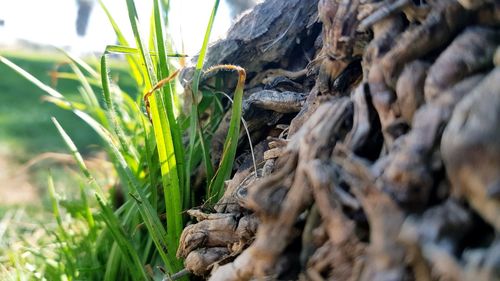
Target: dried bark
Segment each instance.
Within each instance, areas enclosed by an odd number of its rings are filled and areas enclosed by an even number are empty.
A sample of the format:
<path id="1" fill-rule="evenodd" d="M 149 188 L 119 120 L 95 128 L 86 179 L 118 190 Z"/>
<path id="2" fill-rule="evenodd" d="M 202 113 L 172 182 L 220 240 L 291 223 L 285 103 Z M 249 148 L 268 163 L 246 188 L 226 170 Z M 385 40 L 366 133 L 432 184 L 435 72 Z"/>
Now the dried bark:
<path id="1" fill-rule="evenodd" d="M 500 21 L 496 1 L 412 1 L 408 0 L 362 1 L 321 0 L 317 1 L 288 1 L 268 0 L 258 6 L 233 27 L 226 38 L 209 49 L 208 64 L 238 63 L 251 73 L 246 88 L 243 115 L 250 126 L 251 137 L 259 143 L 255 148 L 259 164 L 257 172 L 248 164 L 239 166 L 227 184 L 224 196 L 214 207 L 215 213 L 207 214 L 195 209 L 188 213 L 199 221 L 184 228 L 178 253 L 189 271 L 210 280 L 500 280 L 500 234 L 500 68 Z M 212 141 L 222 141 L 228 123 L 223 121 Z M 207 76 L 202 85 L 211 88 L 212 78 Z M 323 28 L 321 37 L 316 31 L 319 25 Z M 229 80 L 225 87 L 228 92 L 232 86 Z M 186 69 L 183 77 L 190 78 Z M 320 23 L 313 23 L 317 15 Z"/>

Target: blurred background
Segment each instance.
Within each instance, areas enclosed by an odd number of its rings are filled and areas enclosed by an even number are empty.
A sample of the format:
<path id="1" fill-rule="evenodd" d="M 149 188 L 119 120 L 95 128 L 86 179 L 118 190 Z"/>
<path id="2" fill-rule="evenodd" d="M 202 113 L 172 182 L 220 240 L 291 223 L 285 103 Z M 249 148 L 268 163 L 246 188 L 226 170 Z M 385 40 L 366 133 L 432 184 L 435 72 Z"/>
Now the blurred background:
<path id="1" fill-rule="evenodd" d="M 75 185 L 72 168 L 73 164 L 64 144 L 50 120 L 50 116 L 55 116 L 65 124 L 69 133 L 82 153 L 94 162 L 100 171 L 107 171 L 101 166 L 106 164 L 101 158 L 98 139 L 95 133 L 70 112 L 58 108 L 52 104 L 43 102 L 41 91 L 5 65 L 0 63 L 0 218 L 8 210 L 18 206 L 37 209 L 39 204 L 47 204 L 44 189 L 48 168 L 58 179 L 58 184 L 66 187 Z M 43 82 L 52 86 L 65 95 L 78 95 L 78 82 L 70 79 L 54 79 L 55 71 L 64 71 L 68 67 L 61 63 L 67 60 L 59 48 L 84 59 L 88 63 L 96 65 L 100 56 L 107 45 L 116 44 L 117 40 L 113 29 L 105 13 L 97 0 L 0 0 L 0 54 L 17 64 Z M 198 54 L 214 1 L 202 0 L 175 0 L 170 2 L 168 29 L 177 52 L 192 55 Z M 224 0 L 220 3 L 211 38 L 211 42 L 221 38 L 238 15 L 256 4 L 254 0 Z M 130 43 L 134 41 L 129 22 L 125 0 L 104 0 L 103 2 L 125 34 Z M 136 91 L 123 63 L 118 59 L 113 62 L 114 78 L 125 91 L 130 92 Z M 152 7 L 152 1 L 136 1 L 136 7 L 144 30 L 147 30 Z"/>
<path id="2" fill-rule="evenodd" d="M 115 43 L 114 32 L 97 0 L 20 0 L 16 1 L 0 0 L 0 45 L 1 49 L 16 48 L 41 48 L 48 46 L 62 47 L 77 54 L 87 54 L 93 52 L 101 52 L 106 45 Z M 173 37 L 174 44 L 179 44 L 182 38 L 187 54 L 193 54 L 197 52 L 203 38 L 205 26 L 208 20 L 214 1 L 202 0 L 176 0 L 170 1 L 169 24 L 169 31 Z M 256 0 L 223 0 L 220 4 L 212 35 L 212 40 L 219 38 L 223 35 L 237 15 L 255 5 Z M 125 1 L 113 0 L 104 0 L 103 2 L 113 15 L 119 26 L 128 26 L 128 16 Z M 142 20 L 147 19 L 151 12 L 152 1 L 136 1 L 136 7 Z M 131 29 L 127 29 L 125 36 L 133 39 Z"/>

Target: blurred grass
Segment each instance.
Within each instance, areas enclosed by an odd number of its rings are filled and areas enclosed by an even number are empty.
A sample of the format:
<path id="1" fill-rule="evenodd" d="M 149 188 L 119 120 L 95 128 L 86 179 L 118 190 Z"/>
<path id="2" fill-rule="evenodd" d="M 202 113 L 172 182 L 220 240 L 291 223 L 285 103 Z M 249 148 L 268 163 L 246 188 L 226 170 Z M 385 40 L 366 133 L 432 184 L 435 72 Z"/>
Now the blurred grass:
<path id="1" fill-rule="evenodd" d="M 64 123 L 66 128 L 83 154 L 87 154 L 96 149 L 100 143 L 99 137 L 89 126 L 82 126 L 81 120 L 71 112 L 60 108 L 51 103 L 42 101 L 40 91 L 36 86 L 28 82 L 3 64 L 0 64 L 0 145 L 7 146 L 11 155 L 20 162 L 24 162 L 43 152 L 66 152 L 64 144 L 52 123 L 49 117 L 54 116 Z M 42 53 L 31 51 L 0 51 L 0 55 L 4 56 L 28 71 L 45 83 L 51 85 L 50 72 L 55 70 L 58 64 L 68 60 L 65 56 L 57 52 L 46 52 Z M 113 72 L 118 76 L 116 80 L 122 89 L 130 93 L 137 92 L 134 81 L 130 77 L 124 63 L 115 61 L 111 65 Z M 71 99 L 80 100 L 80 95 L 77 90 L 80 82 L 66 79 L 58 79 L 56 89 L 63 93 Z M 61 66 L 58 71 L 69 71 L 69 66 Z M 99 93 L 99 89 L 94 89 Z"/>
<path id="2" fill-rule="evenodd" d="M 208 168 L 211 161 L 206 145 L 223 115 L 219 100 L 213 94 L 199 91 L 198 78 L 192 85 L 191 112 L 179 112 L 182 104 L 181 93 L 171 84 L 157 81 L 174 73 L 174 63 L 179 57 L 171 48 L 165 24 L 169 4 L 155 0 L 150 22 L 150 38 L 143 38 L 134 1 L 126 0 L 127 7 L 136 45 L 135 51 L 120 35 L 122 27 L 116 26 L 112 17 L 108 15 L 120 41 L 120 46 L 108 46 L 98 63 L 96 59 L 84 62 L 71 56 L 16 53 L 0 53 L 0 73 L 7 73 L 0 86 L 0 120 L 3 131 L 0 135 L 0 143 L 5 142 L 19 152 L 15 157 L 21 160 L 45 151 L 70 151 L 84 176 L 75 176 L 71 171 L 64 177 L 73 180 L 57 187 L 65 168 L 52 170 L 48 180 L 48 192 L 45 196 L 43 213 L 51 208 L 56 222 L 37 224 L 43 231 L 32 244 L 24 235 L 36 236 L 36 225 L 27 232 L 14 223 L 28 221 L 22 210 L 6 210 L 0 228 L 9 229 L 3 241 L 0 232 L 0 280 L 3 273 L 9 276 L 8 280 L 40 279 L 53 280 L 164 280 L 171 274 L 182 272 L 182 262 L 175 255 L 182 229 L 187 221 L 183 211 L 201 203 L 208 198 L 214 201 L 220 196 L 224 181 L 231 173 L 240 131 L 241 101 L 245 70 L 234 67 L 241 74 L 235 95 L 230 127 L 224 147 L 223 160 L 214 174 L 207 173 L 207 182 L 213 182 L 214 195 L 202 194 L 195 197 L 190 182 L 202 161 Z M 100 146 L 107 154 L 108 163 L 112 164 L 115 182 L 111 184 L 101 184 L 94 180 L 94 171 L 88 169 L 81 155 L 91 151 Z M 215 0 L 197 65 L 197 78 L 203 74 L 203 62 L 219 0 Z M 115 52 L 128 54 L 127 65 L 112 63 L 111 58 Z M 58 80 L 56 86 L 49 73 L 57 69 L 59 76 L 74 80 Z M 212 112 L 205 123 L 198 120 L 199 113 Z M 141 110 L 144 106 L 150 109 L 151 124 Z M 44 94 L 45 99 L 52 103 L 41 105 L 39 97 Z M 48 122 L 51 115 L 58 131 Z M 60 65 L 69 58 L 71 65 Z M 58 106 L 68 111 L 62 111 L 54 106 Z M 183 95 L 190 95 L 188 89 Z M 190 124 L 188 128 L 180 124 Z M 228 69 L 224 66 L 216 69 Z"/>

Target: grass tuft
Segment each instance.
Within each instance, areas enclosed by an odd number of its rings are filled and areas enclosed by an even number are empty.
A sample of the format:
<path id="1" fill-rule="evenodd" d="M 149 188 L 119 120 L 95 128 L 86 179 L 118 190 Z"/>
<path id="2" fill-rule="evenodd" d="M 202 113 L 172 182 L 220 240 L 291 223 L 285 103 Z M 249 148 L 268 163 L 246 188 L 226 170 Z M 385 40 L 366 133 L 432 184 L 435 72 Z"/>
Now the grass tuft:
<path id="1" fill-rule="evenodd" d="M 122 27 L 117 25 L 110 10 L 106 9 L 104 2 L 99 1 L 118 37 L 118 45 L 107 46 L 100 60 L 100 65 L 94 66 L 65 52 L 66 62 L 58 66 L 52 73 L 52 86 L 26 71 L 7 58 L 0 56 L 0 62 L 35 86 L 44 94 L 43 99 L 64 110 L 70 111 L 100 138 L 102 146 L 117 178 L 111 186 L 101 185 L 87 166 L 73 133 L 62 128 L 71 125 L 63 119 L 51 118 L 54 126 L 82 174 L 79 185 L 68 187 L 67 195 L 57 192 L 57 177 L 49 176 L 47 184 L 54 223 L 44 225 L 45 239 L 33 244 L 27 241 L 20 242 L 22 250 L 8 252 L 9 260 L 0 262 L 2 275 L 14 279 L 79 280 L 83 279 L 102 280 L 162 280 L 173 275 L 187 281 L 182 261 L 175 256 L 181 233 L 187 221 L 184 211 L 206 200 L 214 204 L 223 193 L 224 181 L 230 177 L 240 133 L 242 100 L 245 72 L 241 67 L 229 65 L 217 66 L 203 72 L 203 65 L 212 28 L 220 1 L 215 0 L 192 82 L 184 95 L 175 88 L 177 71 L 173 71 L 173 61 L 186 57 L 172 49 L 166 30 L 169 1 L 154 0 L 150 23 L 150 36 L 147 41 L 139 31 L 140 21 L 133 0 L 125 0 L 135 41 L 134 47 L 123 36 Z M 225 112 L 217 94 L 200 90 L 202 74 L 220 70 L 238 71 L 239 79 L 233 98 L 232 115 L 221 161 L 217 169 L 213 168 L 208 144 Z M 125 55 L 128 76 L 134 90 L 124 90 L 112 78 L 115 71 L 111 66 L 110 53 Z M 200 166 L 204 167 L 206 174 L 205 194 L 194 196 L 192 178 Z M 76 82 L 76 95 L 70 95 L 56 89 L 55 82 L 65 79 Z M 180 107 L 186 95 L 190 95 L 190 110 L 183 112 Z M 200 121 L 199 116 L 208 112 L 208 118 Z M 0 237 L 4 234 L 0 223 Z M 165 273 L 157 268 L 165 268 Z"/>

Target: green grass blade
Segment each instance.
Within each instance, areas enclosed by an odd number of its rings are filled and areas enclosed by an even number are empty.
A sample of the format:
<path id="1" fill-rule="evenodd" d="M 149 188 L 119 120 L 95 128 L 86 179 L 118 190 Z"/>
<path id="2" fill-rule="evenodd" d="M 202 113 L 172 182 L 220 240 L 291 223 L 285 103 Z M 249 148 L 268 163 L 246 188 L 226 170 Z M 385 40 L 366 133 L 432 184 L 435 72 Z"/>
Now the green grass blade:
<path id="1" fill-rule="evenodd" d="M 136 48 L 126 46 L 116 45 L 108 45 L 105 50 L 109 53 L 125 54 L 130 55 L 136 55 L 140 54 L 140 51 Z M 166 57 L 177 58 L 182 58 L 189 57 L 185 54 L 173 53 L 170 53 L 166 54 Z M 150 56 L 157 56 L 157 53 L 150 51 Z"/>
<path id="2" fill-rule="evenodd" d="M 94 190 L 96 192 L 101 196 L 103 196 L 103 191 L 101 187 L 97 182 L 88 169 L 82 157 L 73 141 L 59 123 L 56 118 L 52 117 L 51 119 L 66 145 L 76 162 L 79 168 L 91 186 Z"/>
<path id="3" fill-rule="evenodd" d="M 58 201 L 56 195 L 53 179 L 49 171 L 48 180 L 48 189 L 52 207 L 53 215 L 56 220 L 58 227 L 58 232 L 53 231 L 53 236 L 55 236 L 60 246 L 61 254 L 65 256 L 64 260 L 66 261 L 65 270 L 69 276 L 71 272 L 75 272 L 74 265 L 74 261 L 73 257 L 77 256 L 73 253 L 71 253 L 71 250 L 68 245 L 72 242 L 70 238 L 71 236 L 67 233 L 63 223 Z"/>
<path id="4" fill-rule="evenodd" d="M 57 72 L 56 74 L 57 79 L 66 79 L 70 80 L 79 81 L 79 77 L 74 73 L 66 72 Z M 101 85 L 100 82 L 100 77 L 96 78 L 88 77 L 86 77 L 87 81 L 91 86 L 95 86 L 99 87 Z"/>
<path id="5" fill-rule="evenodd" d="M 92 88 L 90 83 L 84 75 L 83 73 L 75 63 L 70 63 L 70 66 L 73 71 L 76 75 L 79 82 L 82 84 L 83 90 L 81 94 L 84 97 L 88 100 L 87 104 L 92 110 L 96 110 L 100 109 L 100 107 L 99 102 L 95 93 Z"/>
<path id="6" fill-rule="evenodd" d="M 99 0 L 101 7 L 107 16 L 109 21 L 113 28 L 117 37 L 119 43 L 124 46 L 130 46 L 123 33 L 109 11 L 101 0 Z M 143 85 L 145 81 L 144 82 L 144 77 L 141 71 L 140 65 L 137 59 L 133 57 L 128 57 L 127 55 L 126 59 L 130 67 L 131 72 L 132 76 L 136 81 L 137 85 Z"/>
<path id="7" fill-rule="evenodd" d="M 156 91 L 150 98 L 150 110 L 160 163 L 162 177 L 162 181 L 165 192 L 165 204 L 167 208 L 167 227 L 168 229 L 166 238 L 169 246 L 177 248 L 178 242 L 183 228 L 182 215 L 182 204 L 181 191 L 182 189 L 178 169 L 182 159 L 175 157 L 177 156 L 174 148 L 178 148 L 178 139 L 175 137 L 181 134 L 176 135 L 175 121 L 168 118 L 169 114 L 165 99 L 161 91 Z M 158 83 L 153 63 L 146 45 L 139 32 L 138 27 L 139 23 L 136 8 L 133 0 L 127 0 L 127 4 L 131 26 L 146 69 L 147 84 L 149 88 Z M 177 154 L 181 153 L 181 150 Z"/>
<path id="8" fill-rule="evenodd" d="M 85 110 L 88 108 L 84 104 L 73 102 L 68 101 L 63 95 L 56 90 L 45 84 L 38 79 L 32 75 L 9 60 L 4 57 L 0 56 L 0 61 L 6 65 L 34 85 L 49 95 L 50 96 L 44 97 L 44 100 L 52 103 L 64 109 L 71 110 Z"/>
<path id="9" fill-rule="evenodd" d="M 174 114 L 174 90 L 169 82 L 163 89 L 165 106 L 168 122 L 172 136 L 173 148 L 175 155 L 176 163 L 176 170 L 180 185 L 184 184 L 184 148 L 182 142 L 182 137 L 179 125 Z M 168 77 L 170 74 L 167 58 L 167 54 L 165 46 L 164 33 L 163 27 L 164 25 L 162 13 L 160 8 L 161 6 L 159 0 L 154 0 L 153 10 L 154 14 L 154 32 L 156 36 L 156 43 L 159 62 L 158 72 L 160 77 Z M 186 209 L 188 207 L 189 197 L 189 186 L 180 186 L 181 198 L 183 198 L 184 206 Z M 164 193 L 169 193 L 166 189 Z M 161 161 L 167 159 L 159 159 Z"/>
<path id="10" fill-rule="evenodd" d="M 110 207 L 105 204 L 100 196 L 96 194 L 96 197 L 102 211 L 101 214 L 104 221 L 115 240 L 122 253 L 123 256 L 128 266 L 127 267 L 133 277 L 134 280 L 148 280 L 150 279 L 145 271 L 144 267 L 141 262 L 137 252 L 133 247 L 127 237 L 123 228 L 120 224 L 118 219 L 113 212 Z"/>
<path id="11" fill-rule="evenodd" d="M 182 208 L 181 189 L 176 167 L 175 160 L 174 145 L 170 133 L 170 128 L 165 115 L 161 109 L 163 108 L 152 105 L 151 109 L 151 113 L 158 154 L 160 163 L 160 167 L 162 179 L 162 184 L 164 189 L 165 203 L 167 215 L 167 232 L 169 244 L 177 246 L 183 228 L 182 215 Z M 157 97 L 154 94 L 152 98 Z"/>
<path id="12" fill-rule="evenodd" d="M 86 111 L 88 107 L 85 104 L 73 102 L 68 101 L 64 99 L 56 98 L 52 96 L 42 96 L 42 100 L 45 101 L 49 102 L 63 109 L 68 110 L 77 110 Z"/>
<path id="13" fill-rule="evenodd" d="M 138 49 L 139 49 L 141 57 L 145 67 L 146 83 L 145 82 L 146 88 L 152 88 L 152 86 L 157 84 L 158 80 L 156 76 L 154 66 L 150 57 L 148 48 L 139 31 L 139 21 L 135 5 L 134 0 L 126 0 L 129 18 L 132 29 L 136 43 Z M 129 45 L 127 44 L 121 44 L 124 45 Z"/>
<path id="14" fill-rule="evenodd" d="M 213 169 L 210 157 L 200 124 L 199 125 L 198 106 L 197 101 L 200 100 L 199 95 L 199 84 L 205 57 L 208 46 L 210 36 L 213 25 L 218 8 L 220 0 L 216 0 L 214 4 L 210 18 L 207 27 L 195 70 L 191 86 L 192 92 L 192 101 L 190 119 L 190 139 L 188 157 L 188 161 L 186 177 L 187 182 L 186 186 L 190 186 L 190 181 L 191 171 L 189 168 L 193 160 L 195 141 L 197 134 L 200 141 L 200 143 L 207 176 L 207 183 L 213 176 Z"/>
<path id="15" fill-rule="evenodd" d="M 139 54 L 139 50 L 136 48 L 131 47 L 127 46 L 117 45 L 109 45 L 106 47 L 106 51 L 109 53 L 126 54 L 133 55 L 137 55 Z"/>
<path id="16" fill-rule="evenodd" d="M 78 81 L 81 83 L 84 91 L 81 92 L 83 98 L 87 100 L 87 104 L 92 110 L 96 110 L 101 109 L 96 95 L 92 88 L 89 80 L 80 69 L 81 68 L 91 75 L 90 79 L 95 79 L 99 78 L 99 74 L 89 65 L 82 60 L 61 49 L 60 49 L 71 62 L 69 64 L 76 76 Z"/>
<path id="17" fill-rule="evenodd" d="M 93 215 L 91 209 L 88 198 L 85 192 L 85 186 L 82 184 L 80 184 L 80 197 L 83 203 L 83 209 L 84 217 L 89 227 L 91 241 L 95 241 L 95 239 L 97 236 L 96 230 L 97 231 L 95 220 Z M 92 243 L 91 247 L 95 247 L 94 243 L 93 245 Z M 96 249 L 92 249 L 93 252 Z"/>
<path id="18" fill-rule="evenodd" d="M 53 179 L 49 172 L 48 179 L 48 187 L 49 195 L 53 212 L 53 215 L 64 236 L 67 236 L 67 234 L 64 230 L 62 219 L 60 212 L 59 204 L 57 199 L 53 180 Z"/>
<path id="19" fill-rule="evenodd" d="M 36 86 L 51 96 L 58 99 L 64 100 L 64 96 L 60 93 L 52 88 L 46 85 L 42 82 L 29 73 L 12 62 L 4 57 L 0 56 L 0 61 L 15 71 Z"/>
<path id="20" fill-rule="evenodd" d="M 91 67 L 91 66 L 81 59 L 77 57 L 74 56 L 68 52 L 62 49 L 58 49 L 62 52 L 74 63 L 84 70 L 90 74 L 92 78 L 97 79 L 99 76 L 98 72 Z"/>
<path id="21" fill-rule="evenodd" d="M 105 13 L 108 18 L 109 21 L 114 30 L 116 35 L 117 35 L 118 42 L 122 45 L 126 46 L 130 46 L 119 26 L 114 19 L 110 12 L 105 5 L 102 0 L 99 0 L 99 3 L 101 7 Z"/>
<path id="22" fill-rule="evenodd" d="M 132 194 L 137 194 L 138 199 L 137 204 L 139 211 L 161 257 L 170 272 L 176 272 L 182 268 L 180 261 L 170 259 L 166 251 L 176 251 L 178 241 L 173 242 L 166 239 L 167 235 L 158 216 L 143 191 L 139 186 L 135 177 L 129 167 L 123 156 L 120 152 L 108 131 L 87 114 L 78 110 L 76 114 L 94 129 L 106 143 L 111 153 L 111 155 L 117 163 L 118 167 L 122 172 L 126 178 L 126 182 L 123 184 L 127 184 Z"/>
<path id="23" fill-rule="evenodd" d="M 122 256 L 121 252 L 116 242 L 115 241 L 112 245 L 106 264 L 105 272 L 104 277 L 104 281 L 114 281 L 119 280 L 123 276 L 120 272 L 120 267 Z"/>
<path id="24" fill-rule="evenodd" d="M 135 163 L 138 163 L 139 159 L 138 153 L 135 148 L 135 147 L 130 144 L 126 137 L 121 125 L 119 123 L 118 116 L 114 104 L 113 99 L 111 96 L 110 82 L 108 74 L 109 70 L 107 63 L 107 53 L 105 52 L 101 58 L 101 80 L 104 98 L 107 112 L 109 116 L 111 123 L 121 145 L 122 151 L 127 154 L 132 156 Z"/>
<path id="25" fill-rule="evenodd" d="M 78 92 L 82 98 L 84 103 L 86 107 L 86 109 L 89 109 L 89 111 L 94 111 L 92 110 L 96 107 L 93 106 L 93 102 L 91 98 L 83 87 L 79 86 L 77 89 Z"/>
<path id="26" fill-rule="evenodd" d="M 211 15 L 209 19 L 209 20 L 205 34 L 201 51 L 197 62 L 196 69 L 200 70 L 203 68 L 204 60 L 207 50 L 211 32 L 215 18 L 216 14 L 217 13 L 220 0 L 215 0 Z"/>
<path id="27" fill-rule="evenodd" d="M 145 144 L 145 154 L 148 171 L 148 175 L 151 189 L 151 203 L 154 209 L 158 211 L 158 196 L 156 188 L 158 185 L 158 177 L 156 173 L 159 169 L 159 166 L 157 165 L 158 161 L 154 161 L 154 154 L 155 156 L 154 150 L 156 145 L 154 141 L 155 141 L 153 132 L 148 129 L 145 118 L 141 118 L 141 122 L 142 128 L 144 132 Z"/>
<path id="28" fill-rule="evenodd" d="M 246 74 L 244 69 L 237 66 L 223 65 L 221 66 L 216 66 L 208 70 L 207 72 L 214 71 L 221 69 L 226 70 L 230 69 L 238 71 L 239 76 L 237 85 L 235 90 L 232 111 L 230 122 L 230 125 L 224 145 L 221 161 L 217 171 L 209 186 L 209 200 L 213 205 L 223 195 L 224 189 L 224 181 L 228 179 L 231 174 L 237 148 L 239 135 L 240 135 L 240 128 L 242 104 L 242 100 L 245 80 L 246 78 Z"/>

